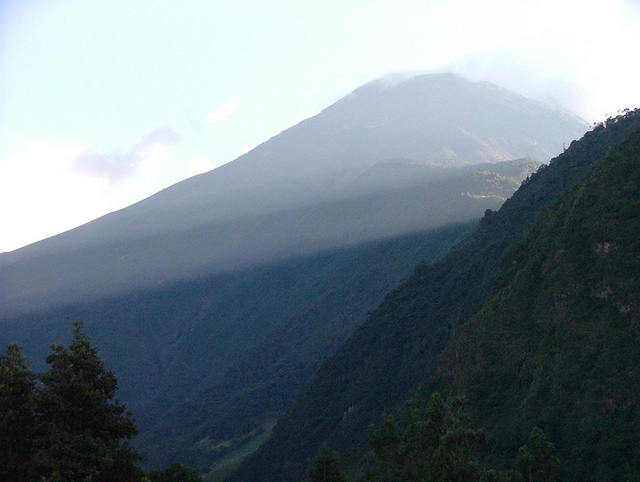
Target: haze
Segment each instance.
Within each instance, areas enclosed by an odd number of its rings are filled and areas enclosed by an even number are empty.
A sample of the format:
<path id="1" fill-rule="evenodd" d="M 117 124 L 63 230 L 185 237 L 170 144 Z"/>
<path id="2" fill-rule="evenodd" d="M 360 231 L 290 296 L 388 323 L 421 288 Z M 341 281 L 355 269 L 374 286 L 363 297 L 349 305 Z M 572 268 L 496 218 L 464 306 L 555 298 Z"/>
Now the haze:
<path id="1" fill-rule="evenodd" d="M 310 117 L 364 83 L 396 71 L 408 76 L 423 72 L 452 71 L 475 80 L 488 80 L 533 98 L 553 98 L 591 123 L 599 121 L 621 109 L 640 107 L 640 74 L 634 61 L 640 40 L 640 12 L 634 2 L 522 1 L 379 1 L 362 8 L 361 2 L 223 2 L 189 1 L 168 5 L 144 0 L 133 2 L 111 0 L 82 3 L 60 0 L 22 2 L 9 0 L 0 3 L 0 252 L 9 251 L 58 233 L 138 201 L 189 176 L 218 167 L 305 118 Z"/>

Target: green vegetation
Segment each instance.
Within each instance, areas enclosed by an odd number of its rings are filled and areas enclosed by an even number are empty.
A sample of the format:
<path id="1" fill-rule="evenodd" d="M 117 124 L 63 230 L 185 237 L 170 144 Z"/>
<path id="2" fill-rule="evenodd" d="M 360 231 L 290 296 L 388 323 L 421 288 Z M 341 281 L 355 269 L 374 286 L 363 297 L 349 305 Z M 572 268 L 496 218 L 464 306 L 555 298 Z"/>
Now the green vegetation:
<path id="1" fill-rule="evenodd" d="M 489 430 L 499 449 L 491 452 L 492 467 L 504 468 L 533 426 L 542 428 L 557 447 L 560 459 L 572 461 L 562 466 L 562 476 L 579 480 L 598 474 L 605 480 L 633 479 L 630 467 L 638 466 L 635 417 L 637 384 L 633 367 L 637 365 L 634 325 L 638 254 L 631 238 L 639 238 L 634 186 L 640 185 L 631 170 L 604 183 L 606 189 L 597 191 L 598 174 L 581 184 L 588 172 L 599 165 L 629 149 L 629 160 L 639 157 L 627 140 L 640 128 L 640 111 L 632 111 L 593 129 L 554 160 L 531 176 L 498 212 L 487 211 L 476 233 L 456 247 L 441 261 L 419 267 L 407 281 L 391 292 L 369 318 L 324 365 L 290 411 L 278 421 L 270 440 L 228 480 L 301 480 L 323 442 L 336 449 L 349 473 L 364 453 L 367 427 L 393 411 L 424 384 L 427 395 L 436 390 L 448 395 L 464 388 L 472 418 Z M 551 271 L 542 277 L 540 271 L 507 271 L 511 266 L 522 267 L 516 246 L 531 230 L 563 205 L 570 213 L 574 202 L 563 194 L 593 191 L 602 193 L 586 204 L 600 210 L 583 225 L 569 223 L 566 233 L 576 250 L 552 250 L 553 256 L 526 255 L 530 266 Z M 584 321 L 570 321 L 571 331 L 551 322 L 537 323 L 537 314 L 552 313 L 559 320 L 568 313 L 594 320 L 590 313 L 610 314 L 615 337 L 600 339 L 596 325 L 608 326 L 603 317 L 589 330 L 579 330 Z M 559 289 L 549 289 L 570 259 L 583 267 Z M 634 269 L 618 280 L 608 274 L 615 257 Z M 615 248 L 618 238 L 609 236 L 619 223 L 621 232 L 628 234 L 622 251 Z M 521 331 L 531 343 L 545 343 L 544 355 L 531 358 L 536 351 L 526 347 Z M 466 328 L 488 299 L 492 311 Z M 518 298 L 496 298 L 495 282 L 507 293 L 518 292 Z M 580 286 L 583 306 L 574 305 L 573 290 Z M 590 406 L 609 410 L 613 419 L 595 410 L 585 411 Z M 580 425 L 580 420 L 593 420 L 590 430 Z M 555 376 L 538 377 L 546 366 Z M 630 210 L 610 211 L 618 205 L 626 205 Z M 571 360 L 582 360 L 583 368 L 578 370 Z M 563 216 L 554 228 L 562 233 Z M 602 226 L 601 234 L 594 238 L 595 227 Z M 574 403 L 574 389 L 582 393 Z M 610 422 L 620 433 L 609 431 Z M 504 283 L 512 278 L 518 285 Z"/>
<path id="2" fill-rule="evenodd" d="M 20 348 L 14 344 L 7 345 L 6 353 L 0 357 L 0 411 L 2 418 L 0 429 L 2 444 L 0 475 L 1 480 L 24 481 L 56 481 L 79 480 L 106 481 L 133 481 L 141 479 L 137 464 L 142 458 L 125 440 L 136 434 L 137 430 L 130 413 L 114 399 L 117 383 L 113 373 L 106 370 L 94 347 L 90 345 L 88 337 L 82 333 L 82 323 L 76 322 L 73 332 L 73 339 L 68 349 L 57 343 L 51 344 L 51 352 L 46 360 L 50 370 L 39 375 L 30 371 L 28 362 L 22 357 Z"/>
<path id="3" fill-rule="evenodd" d="M 355 480 L 557 480 L 640 480 L 638 443 L 640 428 L 639 375 L 635 369 L 640 361 L 640 316 L 640 279 L 640 129 L 635 129 L 600 161 L 584 178 L 551 206 L 526 235 L 505 251 L 486 301 L 476 315 L 454 330 L 431 378 L 397 412 L 400 422 L 390 415 L 381 426 L 369 430 L 370 451 L 348 470 Z M 466 427 L 471 418 L 485 429 L 476 431 Z M 464 410 L 465 400 L 455 395 L 462 391 L 468 398 L 469 417 Z M 447 405 L 437 391 L 456 397 Z M 529 429 L 529 442 L 517 449 Z M 551 443 L 539 426 L 544 428 L 555 443 Z M 479 451 L 489 441 L 492 450 Z"/>
<path id="4" fill-rule="evenodd" d="M 424 414 L 417 410 L 413 412 L 411 422 L 401 436 L 395 420 L 392 416 L 386 417 L 381 427 L 377 429 L 371 427 L 369 431 L 369 442 L 376 457 L 376 463 L 367 468 L 366 479 L 374 481 L 409 480 L 424 480 L 428 481 L 445 480 L 480 480 L 484 472 L 476 454 L 476 445 L 486 444 L 487 436 L 486 431 L 467 429 L 468 418 L 464 410 L 465 401 L 461 398 L 455 398 L 449 406 L 445 402 L 437 392 L 432 395 Z"/>
<path id="5" fill-rule="evenodd" d="M 466 410 L 468 403 L 464 397 L 456 397 L 447 405 L 438 392 L 433 392 L 425 409 L 413 408 L 408 422 L 398 424 L 393 416 L 388 416 L 379 428 L 369 427 L 369 443 L 372 450 L 361 460 L 355 479 L 381 482 L 386 481 L 467 481 L 499 482 L 553 481 L 557 479 L 559 460 L 553 455 L 554 445 L 548 442 L 543 431 L 534 426 L 528 443 L 520 448 L 512 468 L 504 470 L 489 469 L 486 462 L 490 437 L 486 430 L 469 428 L 470 420 Z"/>
<path id="6" fill-rule="evenodd" d="M 524 480 L 533 481 L 549 481 L 556 480 L 560 464 L 559 460 L 553 455 L 555 448 L 553 444 L 547 440 L 546 436 L 543 431 L 534 426 L 529 438 L 529 443 L 520 448 L 516 459 L 516 469 L 522 476 Z"/>
<path id="7" fill-rule="evenodd" d="M 195 395 L 173 404 L 156 423 L 138 437 L 139 446 L 148 451 L 151 463 L 159 464 L 167 460 L 178 460 L 205 473 L 220 459 L 230 455 L 262 432 L 271 428 L 274 420 L 288 409 L 323 361 L 364 321 L 367 312 L 375 307 L 390 288 L 401 281 L 419 260 L 441 255 L 455 242 L 465 237 L 472 229 L 472 225 L 462 225 L 317 255 L 273 266 L 258 268 L 238 275 L 235 281 L 240 285 L 223 296 L 219 292 L 221 306 L 211 305 L 208 315 L 218 323 L 228 324 L 216 339 L 212 320 L 205 318 L 200 332 L 203 339 L 192 341 L 207 352 L 202 360 L 189 359 L 190 377 L 218 369 L 216 376 L 200 383 Z M 227 367 L 210 367 L 203 363 L 217 354 L 208 352 L 214 348 L 223 351 L 237 350 L 234 360 L 225 360 Z M 217 287 L 211 287 L 204 300 L 212 296 Z M 248 331 L 238 333 L 241 325 Z M 229 344 L 223 347 L 225 338 Z"/>
<path id="8" fill-rule="evenodd" d="M 640 363 L 640 299 L 640 236 L 640 130 L 636 130 L 606 156 L 583 181 L 557 202 L 523 240 L 516 244 L 505 254 L 491 294 L 481 311 L 456 333 L 456 339 L 443 354 L 439 375 L 430 386 L 439 389 L 449 386 L 454 376 L 461 377 L 476 420 L 495 434 L 496 462 L 502 463 L 501 454 L 508 453 L 529 425 L 542 427 L 556 445 L 559 458 L 563 461 L 561 475 L 564 480 L 640 480 L 640 402 L 640 374 L 636 368 Z"/>
<path id="9" fill-rule="evenodd" d="M 146 474 L 143 479 L 143 482 L 201 482 L 202 479 L 197 472 L 179 463 L 173 462 L 168 468 L 163 471 L 152 467 Z"/>
<path id="10" fill-rule="evenodd" d="M 315 460 L 314 465 L 307 471 L 310 482 L 347 482 L 347 478 L 341 470 L 339 466 L 339 460 L 337 454 L 329 449 L 326 445 L 323 445 Z"/>
<path id="11" fill-rule="evenodd" d="M 528 481 L 551 482 L 557 480 L 560 462 L 554 455 L 554 445 L 548 441 L 544 432 L 535 426 L 532 430 L 527 444 L 521 446 L 512 462 L 512 467 L 505 470 L 488 469 L 487 461 L 490 441 L 489 433 L 483 429 L 473 429 L 469 427 L 471 421 L 466 409 L 469 402 L 463 397 L 455 397 L 448 405 L 438 392 L 434 392 L 426 405 L 421 397 L 414 397 L 397 411 L 399 421 L 393 416 L 386 416 L 379 427 L 370 426 L 368 438 L 369 450 L 351 471 L 353 477 L 349 480 L 379 482 L 411 481 L 434 482 L 450 481 L 465 482 L 523 482 Z M 347 477 L 341 469 L 338 454 L 323 445 L 313 464 L 307 471 L 310 481 L 330 481 L 347 482 Z"/>
<path id="12" fill-rule="evenodd" d="M 235 470 L 245 458 L 255 451 L 269 438 L 272 431 L 268 430 L 252 438 L 245 444 L 236 449 L 222 459 L 215 462 L 208 473 L 202 478 L 206 482 L 221 482 Z"/>
<path id="13" fill-rule="evenodd" d="M 116 482 L 194 482 L 202 480 L 198 473 L 179 463 L 173 463 L 164 471 L 153 468 L 147 472 L 137 465 L 143 458 L 128 442 L 138 431 L 131 414 L 122 403 L 114 399 L 118 381 L 113 373 L 105 369 L 104 364 L 82 330 L 83 322 L 75 321 L 73 331 L 73 339 L 67 348 L 57 342 L 50 345 L 51 353 L 45 358 L 50 370 L 42 373 L 31 371 L 29 362 L 22 356 L 21 347 L 13 343 L 8 344 L 4 354 L 0 354 L 0 480 L 15 482 L 53 482 L 76 481 Z"/>
<path id="14" fill-rule="evenodd" d="M 8 344 L 5 354 L 0 355 L 0 418 L 0 477 L 4 480 L 27 480 L 34 449 L 35 423 L 32 411 L 32 398 L 36 380 L 36 374 L 30 370 L 28 362 L 22 356 L 20 347 L 15 344 Z"/>

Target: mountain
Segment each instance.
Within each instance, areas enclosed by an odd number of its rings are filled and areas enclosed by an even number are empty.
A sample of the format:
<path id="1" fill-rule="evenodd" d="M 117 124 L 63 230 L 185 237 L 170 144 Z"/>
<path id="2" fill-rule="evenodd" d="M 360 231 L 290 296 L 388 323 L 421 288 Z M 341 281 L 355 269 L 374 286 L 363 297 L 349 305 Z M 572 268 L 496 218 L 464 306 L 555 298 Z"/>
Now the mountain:
<path id="1" fill-rule="evenodd" d="M 430 228 L 441 222 L 422 216 L 420 200 L 405 205 L 401 213 L 395 210 L 375 210 L 374 205 L 399 190 L 415 190 L 443 177 L 457 175 L 453 167 L 530 157 L 542 163 L 560 151 L 563 145 L 580 136 L 587 129 L 585 122 L 564 111 L 520 96 L 487 83 L 474 83 L 449 74 L 423 75 L 396 83 L 380 80 L 365 85 L 312 118 L 307 119 L 224 166 L 174 185 L 136 204 L 65 233 L 0 256 L 0 304 L 3 314 L 15 314 L 159 286 L 183 279 L 229 271 Z M 475 216 L 462 212 L 454 222 L 468 221 Z"/>
<path id="2" fill-rule="evenodd" d="M 635 110 L 595 128 L 527 180 L 497 212 L 486 212 L 477 231 L 438 262 L 418 267 L 411 277 L 385 297 L 384 301 L 323 366 L 290 411 L 277 422 L 270 439 L 233 474 L 228 480 L 301 480 L 324 442 L 340 453 L 346 466 L 353 468 L 366 450 L 367 426 L 380 423 L 384 414 L 391 413 L 424 384 L 435 378 L 433 387 L 456 394 L 455 366 L 462 361 L 469 371 L 466 393 L 477 408 L 476 417 L 501 435 L 501 448 L 518 451 L 533 423 L 540 423 L 563 442 L 561 452 L 576 469 L 574 480 L 590 479 L 594 473 L 606 474 L 605 480 L 615 480 L 612 467 L 622 461 L 618 475 L 637 462 L 633 427 L 638 423 L 633 383 L 637 336 L 632 321 L 636 315 L 637 271 L 637 138 L 640 127 L 640 111 Z M 539 251 L 529 243 L 549 244 Z M 556 202 L 563 207 L 548 211 Z M 622 158 L 620 165 L 610 159 Z M 447 363 L 438 364 L 442 355 Z M 572 462 L 576 454 L 582 461 Z"/>
<path id="3" fill-rule="evenodd" d="M 203 470 L 228 452 L 241 451 L 266 433 L 295 400 L 323 362 L 359 327 L 388 291 L 407 278 L 417 264 L 434 261 L 468 235 L 486 210 L 496 210 L 540 164 L 528 155 L 543 160 L 586 129 L 583 122 L 569 114 L 484 83 L 473 83 L 451 75 L 428 75 L 393 84 L 382 80 L 366 85 L 314 117 L 286 131 L 228 165 L 170 187 L 140 203 L 53 238 L 0 256 L 0 342 L 17 341 L 31 360 L 42 360 L 49 342 L 66 340 L 72 320 L 79 318 L 120 381 L 119 396 L 135 413 L 141 432 L 136 442 L 151 463 L 162 466 L 176 459 Z"/>

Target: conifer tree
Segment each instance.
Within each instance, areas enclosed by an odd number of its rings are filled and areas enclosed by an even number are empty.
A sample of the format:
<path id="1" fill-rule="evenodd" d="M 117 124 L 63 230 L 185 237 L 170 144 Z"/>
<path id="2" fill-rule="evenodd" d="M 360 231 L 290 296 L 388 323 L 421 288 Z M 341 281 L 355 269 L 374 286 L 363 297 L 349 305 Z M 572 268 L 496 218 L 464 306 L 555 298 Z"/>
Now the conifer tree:
<path id="1" fill-rule="evenodd" d="M 35 385 L 36 375 L 29 367 L 29 362 L 21 355 L 21 346 L 11 343 L 7 346 L 5 354 L 0 354 L 0 480 L 15 481 L 22 481 L 27 479 L 29 464 L 33 454 L 33 409 L 32 396 Z"/>
<path id="2" fill-rule="evenodd" d="M 142 457 L 127 442 L 121 443 L 121 439 L 128 439 L 137 433 L 137 427 L 124 405 L 114 400 L 117 384 L 116 377 L 111 371 L 107 371 L 87 335 L 82 332 L 82 323 L 78 321 L 74 325 L 72 342 L 67 349 L 59 343 L 51 344 L 51 353 L 46 359 L 50 369 L 40 377 L 42 383 L 36 402 L 37 407 L 35 453 L 31 469 L 33 478 L 53 481 L 64 480 L 89 480 L 93 482 L 122 481 L 133 481 L 141 478 L 137 463 Z"/>
<path id="3" fill-rule="evenodd" d="M 341 472 L 337 455 L 333 452 L 324 444 L 315 460 L 315 465 L 308 470 L 309 481 L 313 482 L 347 482 L 346 476 Z"/>
<path id="4" fill-rule="evenodd" d="M 411 422 L 403 434 L 399 436 L 396 424 L 392 417 L 387 417 L 379 429 L 371 428 L 369 442 L 378 460 L 368 471 L 367 478 L 374 481 L 410 480 L 423 481 L 474 481 L 483 479 L 485 472 L 475 453 L 476 447 L 486 444 L 487 434 L 482 430 L 475 430 L 465 427 L 469 421 L 465 411 L 466 399 L 456 398 L 448 406 L 438 392 L 434 392 L 424 413 L 417 410 L 413 412 Z"/>
<path id="5" fill-rule="evenodd" d="M 557 478 L 559 467 L 559 460 L 553 455 L 554 445 L 548 441 L 545 434 L 541 429 L 534 427 L 530 435 L 529 444 L 524 445 L 519 450 L 516 462 L 516 468 L 522 475 L 527 482 L 554 482 Z"/>
<path id="6" fill-rule="evenodd" d="M 375 460 L 370 458 L 365 476 L 369 480 L 377 482 L 400 481 L 440 482 L 444 481 L 469 482 L 552 482 L 556 480 L 559 468 L 558 459 L 553 456 L 554 445 L 548 441 L 543 431 L 537 428 L 532 429 L 528 444 L 520 448 L 516 461 L 516 470 L 488 470 L 481 461 L 478 449 L 488 444 L 488 434 L 486 430 L 468 428 L 470 420 L 466 410 L 468 402 L 464 397 L 457 397 L 447 404 L 437 392 L 433 392 L 426 410 L 414 410 L 411 420 L 405 431 L 401 433 L 392 415 L 385 418 L 380 428 L 370 427 L 369 440 Z"/>

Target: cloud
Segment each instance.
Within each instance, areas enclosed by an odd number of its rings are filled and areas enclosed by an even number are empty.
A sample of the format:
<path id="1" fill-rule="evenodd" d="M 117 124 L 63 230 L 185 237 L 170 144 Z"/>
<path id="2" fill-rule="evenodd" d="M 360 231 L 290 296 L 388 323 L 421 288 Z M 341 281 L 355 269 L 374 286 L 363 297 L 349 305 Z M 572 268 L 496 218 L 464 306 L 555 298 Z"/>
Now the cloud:
<path id="1" fill-rule="evenodd" d="M 157 192 L 162 188 L 182 180 L 186 175 L 185 164 L 172 152 L 170 156 L 157 155 L 158 151 L 173 143 L 179 142 L 180 137 L 170 129 L 155 129 L 143 137 L 126 154 L 100 155 L 87 149 L 86 145 L 35 141 L 10 156 L 0 157 L 0 207 L 0 225 L 3 229 L 0 239 L 0 252 L 10 251 L 78 226 L 110 212 L 121 209 Z M 120 182 L 104 182 L 123 176 L 126 170 L 122 163 L 131 171 L 136 158 L 140 160 L 134 174 Z M 92 175 L 87 175 L 90 169 L 94 170 Z"/>
<path id="2" fill-rule="evenodd" d="M 489 80 L 501 86 L 518 92 L 526 96 L 541 99 L 550 98 L 561 99 L 569 109 L 579 110 L 584 100 L 584 93 L 574 72 L 575 68 L 570 58 L 565 52 L 542 47 L 536 45 L 516 44 L 505 47 L 488 49 L 459 57 L 445 69 L 454 72 L 474 80 Z"/>
<path id="3" fill-rule="evenodd" d="M 107 210 L 105 196 L 106 186 L 96 180 L 88 180 L 80 176 L 71 169 L 72 162 L 83 150 L 85 146 L 47 142 L 34 142 L 25 150 L 17 155 L 0 159 L 0 205 L 6 207 L 0 210 L 0 226 L 4 227 L 0 243 L 0 252 L 12 250 L 79 225 L 96 217 L 96 210 L 101 214 Z"/>
<path id="4" fill-rule="evenodd" d="M 463 19 L 463 31 L 468 31 L 468 35 L 461 37 L 466 42 L 454 58 L 442 62 L 442 68 L 475 80 L 487 80 L 530 97 L 541 99 L 551 97 L 589 122 L 604 120 L 606 113 L 612 114 L 626 107 L 632 108 L 639 104 L 638 68 L 631 60 L 633 47 L 640 42 L 640 18 L 637 0 L 612 0 L 608 2 L 589 2 L 542 0 L 538 2 L 503 2 L 505 8 L 485 8 L 485 3 L 468 0 L 468 6 L 479 9 Z M 474 22 L 481 26 L 474 31 Z"/>
<path id="5" fill-rule="evenodd" d="M 167 145 L 179 143 L 181 139 L 180 135 L 168 127 L 161 127 L 156 129 L 155 129 L 146 135 L 139 141 L 136 144 L 132 150 L 140 151 L 143 155 L 148 150 L 152 148 L 157 144 L 162 144 Z"/>
<path id="6" fill-rule="evenodd" d="M 192 113 L 191 109 L 188 108 L 183 111 L 184 113 L 184 118 L 186 119 L 187 123 L 193 130 L 197 131 L 201 129 L 204 123 L 200 121 L 197 116 Z"/>
<path id="7" fill-rule="evenodd" d="M 80 173 L 108 180 L 112 184 L 135 174 L 142 161 L 155 151 L 180 142 L 181 138 L 176 132 L 166 126 L 154 130 L 144 136 L 126 153 L 117 150 L 109 154 L 102 154 L 89 150 L 85 150 L 76 157 L 73 163 L 73 169 Z"/>
<path id="8" fill-rule="evenodd" d="M 224 105 L 217 110 L 209 114 L 206 118 L 206 123 L 212 123 L 217 122 L 229 116 L 233 112 L 237 105 L 238 105 L 239 101 L 232 101 Z"/>

